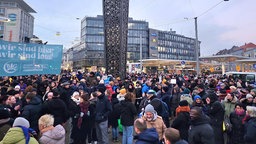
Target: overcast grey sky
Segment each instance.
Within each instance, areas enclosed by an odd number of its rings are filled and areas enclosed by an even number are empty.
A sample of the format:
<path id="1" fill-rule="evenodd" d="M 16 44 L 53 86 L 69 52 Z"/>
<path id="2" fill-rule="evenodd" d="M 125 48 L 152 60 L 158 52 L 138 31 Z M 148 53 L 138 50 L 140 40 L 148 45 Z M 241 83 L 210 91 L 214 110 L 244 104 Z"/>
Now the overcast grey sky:
<path id="1" fill-rule="evenodd" d="M 198 31 L 199 39 L 201 42 L 201 56 L 206 56 L 214 54 L 220 50 L 230 48 L 234 45 L 240 46 L 250 42 L 256 43 L 256 14 L 255 12 L 256 0 L 230 0 L 226 2 L 219 0 L 130 0 L 129 16 L 137 20 L 145 20 L 149 22 L 149 27 L 161 30 L 167 30 L 171 29 L 180 34 L 190 37 L 195 37 L 194 17 L 198 17 Z M 44 41 L 47 41 L 51 44 L 63 44 L 65 48 L 70 47 L 75 39 L 80 37 L 80 20 L 86 16 L 93 16 L 102 15 L 102 0 L 40 0 L 23 0 L 26 2 L 38 13 L 33 14 L 35 21 L 34 34 Z M 60 32 L 60 36 L 55 36 L 56 32 Z M 78 20 L 75 18 L 81 18 Z M 189 18 L 188 20 L 183 18 Z"/>

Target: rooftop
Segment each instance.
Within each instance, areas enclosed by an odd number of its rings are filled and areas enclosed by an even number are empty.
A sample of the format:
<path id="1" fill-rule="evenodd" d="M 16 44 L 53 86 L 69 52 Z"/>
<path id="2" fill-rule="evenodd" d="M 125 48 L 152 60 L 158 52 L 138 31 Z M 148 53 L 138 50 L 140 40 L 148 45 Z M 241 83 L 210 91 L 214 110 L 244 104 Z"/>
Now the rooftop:
<path id="1" fill-rule="evenodd" d="M 31 13 L 36 13 L 36 11 L 30 7 L 27 3 L 22 0 L 0 0 L 3 2 L 14 2 L 19 4 L 20 8 L 25 10 L 26 12 Z"/>
<path id="2" fill-rule="evenodd" d="M 249 48 L 256 48 L 256 45 L 250 42 L 250 43 L 247 44 L 246 42 L 245 45 L 239 47 L 244 49 Z"/>

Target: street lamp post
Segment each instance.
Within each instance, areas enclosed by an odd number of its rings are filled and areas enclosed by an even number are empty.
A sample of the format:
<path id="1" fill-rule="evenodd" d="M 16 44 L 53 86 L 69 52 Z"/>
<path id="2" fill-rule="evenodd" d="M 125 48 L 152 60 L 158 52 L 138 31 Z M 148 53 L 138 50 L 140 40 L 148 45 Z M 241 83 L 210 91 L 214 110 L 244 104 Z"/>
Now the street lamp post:
<path id="1" fill-rule="evenodd" d="M 194 17 L 195 23 L 195 35 L 196 39 L 195 42 L 196 56 L 196 74 L 197 78 L 198 76 L 200 72 L 199 55 L 199 51 L 200 52 L 199 48 L 198 39 L 198 32 L 197 23 L 197 19 L 198 17 L 203 15 L 210 11 L 210 10 L 214 8 L 220 4 L 224 1 L 230 1 L 228 0 L 221 0 L 220 2 L 215 5 L 204 12 L 200 15 L 196 17 Z"/>
<path id="2" fill-rule="evenodd" d="M 198 40 L 198 36 L 197 21 L 197 17 L 193 18 L 195 19 L 195 35 L 196 39 L 195 42 L 196 56 L 196 75 L 198 78 L 199 72 L 200 74 L 199 60 L 199 49 Z"/>
<path id="3" fill-rule="evenodd" d="M 142 35 L 140 33 L 140 73 L 142 73 Z"/>

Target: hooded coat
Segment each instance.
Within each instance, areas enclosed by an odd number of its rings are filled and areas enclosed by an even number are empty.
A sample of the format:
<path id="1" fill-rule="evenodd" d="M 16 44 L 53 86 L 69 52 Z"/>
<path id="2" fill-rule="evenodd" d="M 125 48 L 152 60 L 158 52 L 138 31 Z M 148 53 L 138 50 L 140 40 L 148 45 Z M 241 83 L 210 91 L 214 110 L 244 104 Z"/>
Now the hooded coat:
<path id="1" fill-rule="evenodd" d="M 191 121 L 191 125 L 189 131 L 189 136 L 188 140 L 189 144 L 216 144 L 215 141 L 214 136 L 214 132 L 211 126 L 208 121 L 205 117 L 201 117 L 199 118 Z"/>
<path id="2" fill-rule="evenodd" d="M 6 134 L 2 141 L 1 140 L 0 144 L 25 144 L 26 142 L 26 141 L 23 131 L 20 127 L 12 127 L 14 128 L 10 128 L 8 132 Z M 29 144 L 39 144 L 35 138 L 34 137 L 30 137 Z"/>
<path id="3" fill-rule="evenodd" d="M 152 121 L 147 121 L 145 114 L 142 118 L 146 121 L 147 127 L 148 128 L 155 128 L 158 133 L 159 137 L 159 140 L 162 140 L 163 139 L 163 135 L 166 129 L 166 127 L 162 118 L 163 117 L 158 116 L 156 112 L 153 113 L 154 117 Z"/>
<path id="4" fill-rule="evenodd" d="M 138 141 L 135 142 L 135 144 L 159 144 L 159 137 L 157 132 L 155 128 L 151 128 L 147 129 L 139 134 L 134 136 L 134 139 Z"/>
<path id="5" fill-rule="evenodd" d="M 215 142 L 218 144 L 224 144 L 223 129 L 224 113 L 225 113 L 224 109 L 222 105 L 218 100 L 217 95 L 214 93 L 210 94 L 208 94 L 207 97 L 210 98 L 210 104 L 207 105 L 207 113 L 211 120 L 211 122 L 210 123 L 214 131 L 215 137 Z"/>
<path id="6" fill-rule="evenodd" d="M 41 138 L 39 140 L 40 144 L 64 144 L 65 142 L 65 128 L 64 130 L 63 126 L 59 125 L 55 126 L 54 128 L 43 133 Z"/>

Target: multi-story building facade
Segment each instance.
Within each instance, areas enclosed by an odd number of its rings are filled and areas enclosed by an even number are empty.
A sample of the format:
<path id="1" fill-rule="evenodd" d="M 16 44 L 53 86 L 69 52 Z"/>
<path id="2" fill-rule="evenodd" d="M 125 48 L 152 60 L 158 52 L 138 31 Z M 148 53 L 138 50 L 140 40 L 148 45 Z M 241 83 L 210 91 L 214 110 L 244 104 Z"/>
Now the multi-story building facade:
<path id="1" fill-rule="evenodd" d="M 77 46 L 73 46 L 74 56 L 77 59 L 73 59 L 74 62 L 73 65 L 75 69 L 80 69 L 84 67 L 89 67 L 94 66 L 103 67 L 105 66 L 104 55 L 104 33 L 103 16 L 98 16 L 96 17 L 85 17 L 81 22 L 81 43 Z M 142 47 L 142 57 L 143 59 L 148 58 L 148 22 L 144 21 L 136 20 L 131 19 L 133 18 L 129 18 L 128 21 L 128 32 L 127 57 L 127 61 L 132 62 L 137 62 L 140 58 L 140 41 L 141 39 Z M 79 51 L 78 53 L 76 52 L 75 54 L 75 51 Z M 142 37 L 140 40 L 140 36 Z M 80 50 L 75 50 L 78 49 Z"/>
<path id="2" fill-rule="evenodd" d="M 165 59 L 184 60 L 194 61 L 196 60 L 195 51 L 195 39 L 183 36 L 183 35 L 176 34 L 176 32 L 171 30 L 169 31 L 163 31 L 151 29 L 149 29 L 149 58 L 154 59 Z"/>
<path id="3" fill-rule="evenodd" d="M 140 57 L 140 42 L 142 47 L 142 59 L 165 59 L 196 61 L 195 50 L 195 39 L 191 38 L 178 34 L 174 31 L 163 31 L 154 29 L 150 29 L 147 21 L 134 20 L 131 18 L 129 18 L 128 23 L 128 33 L 127 56 L 127 61 L 130 63 L 139 63 Z M 81 22 L 81 42 L 73 46 L 69 52 L 73 52 L 73 58 L 69 60 L 73 62 L 73 69 L 79 69 L 88 68 L 92 66 L 105 67 L 104 55 L 104 33 L 103 16 L 99 16 L 95 17 L 85 17 Z"/>
<path id="4" fill-rule="evenodd" d="M 0 39 L 2 40 L 16 42 L 29 42 L 33 35 L 34 21 L 34 17 L 29 13 L 36 13 L 29 5 L 22 0 L 1 0 L 0 3 L 0 16 L 3 17 L 7 18 L 11 21 L 7 22 L 0 22 Z"/>

